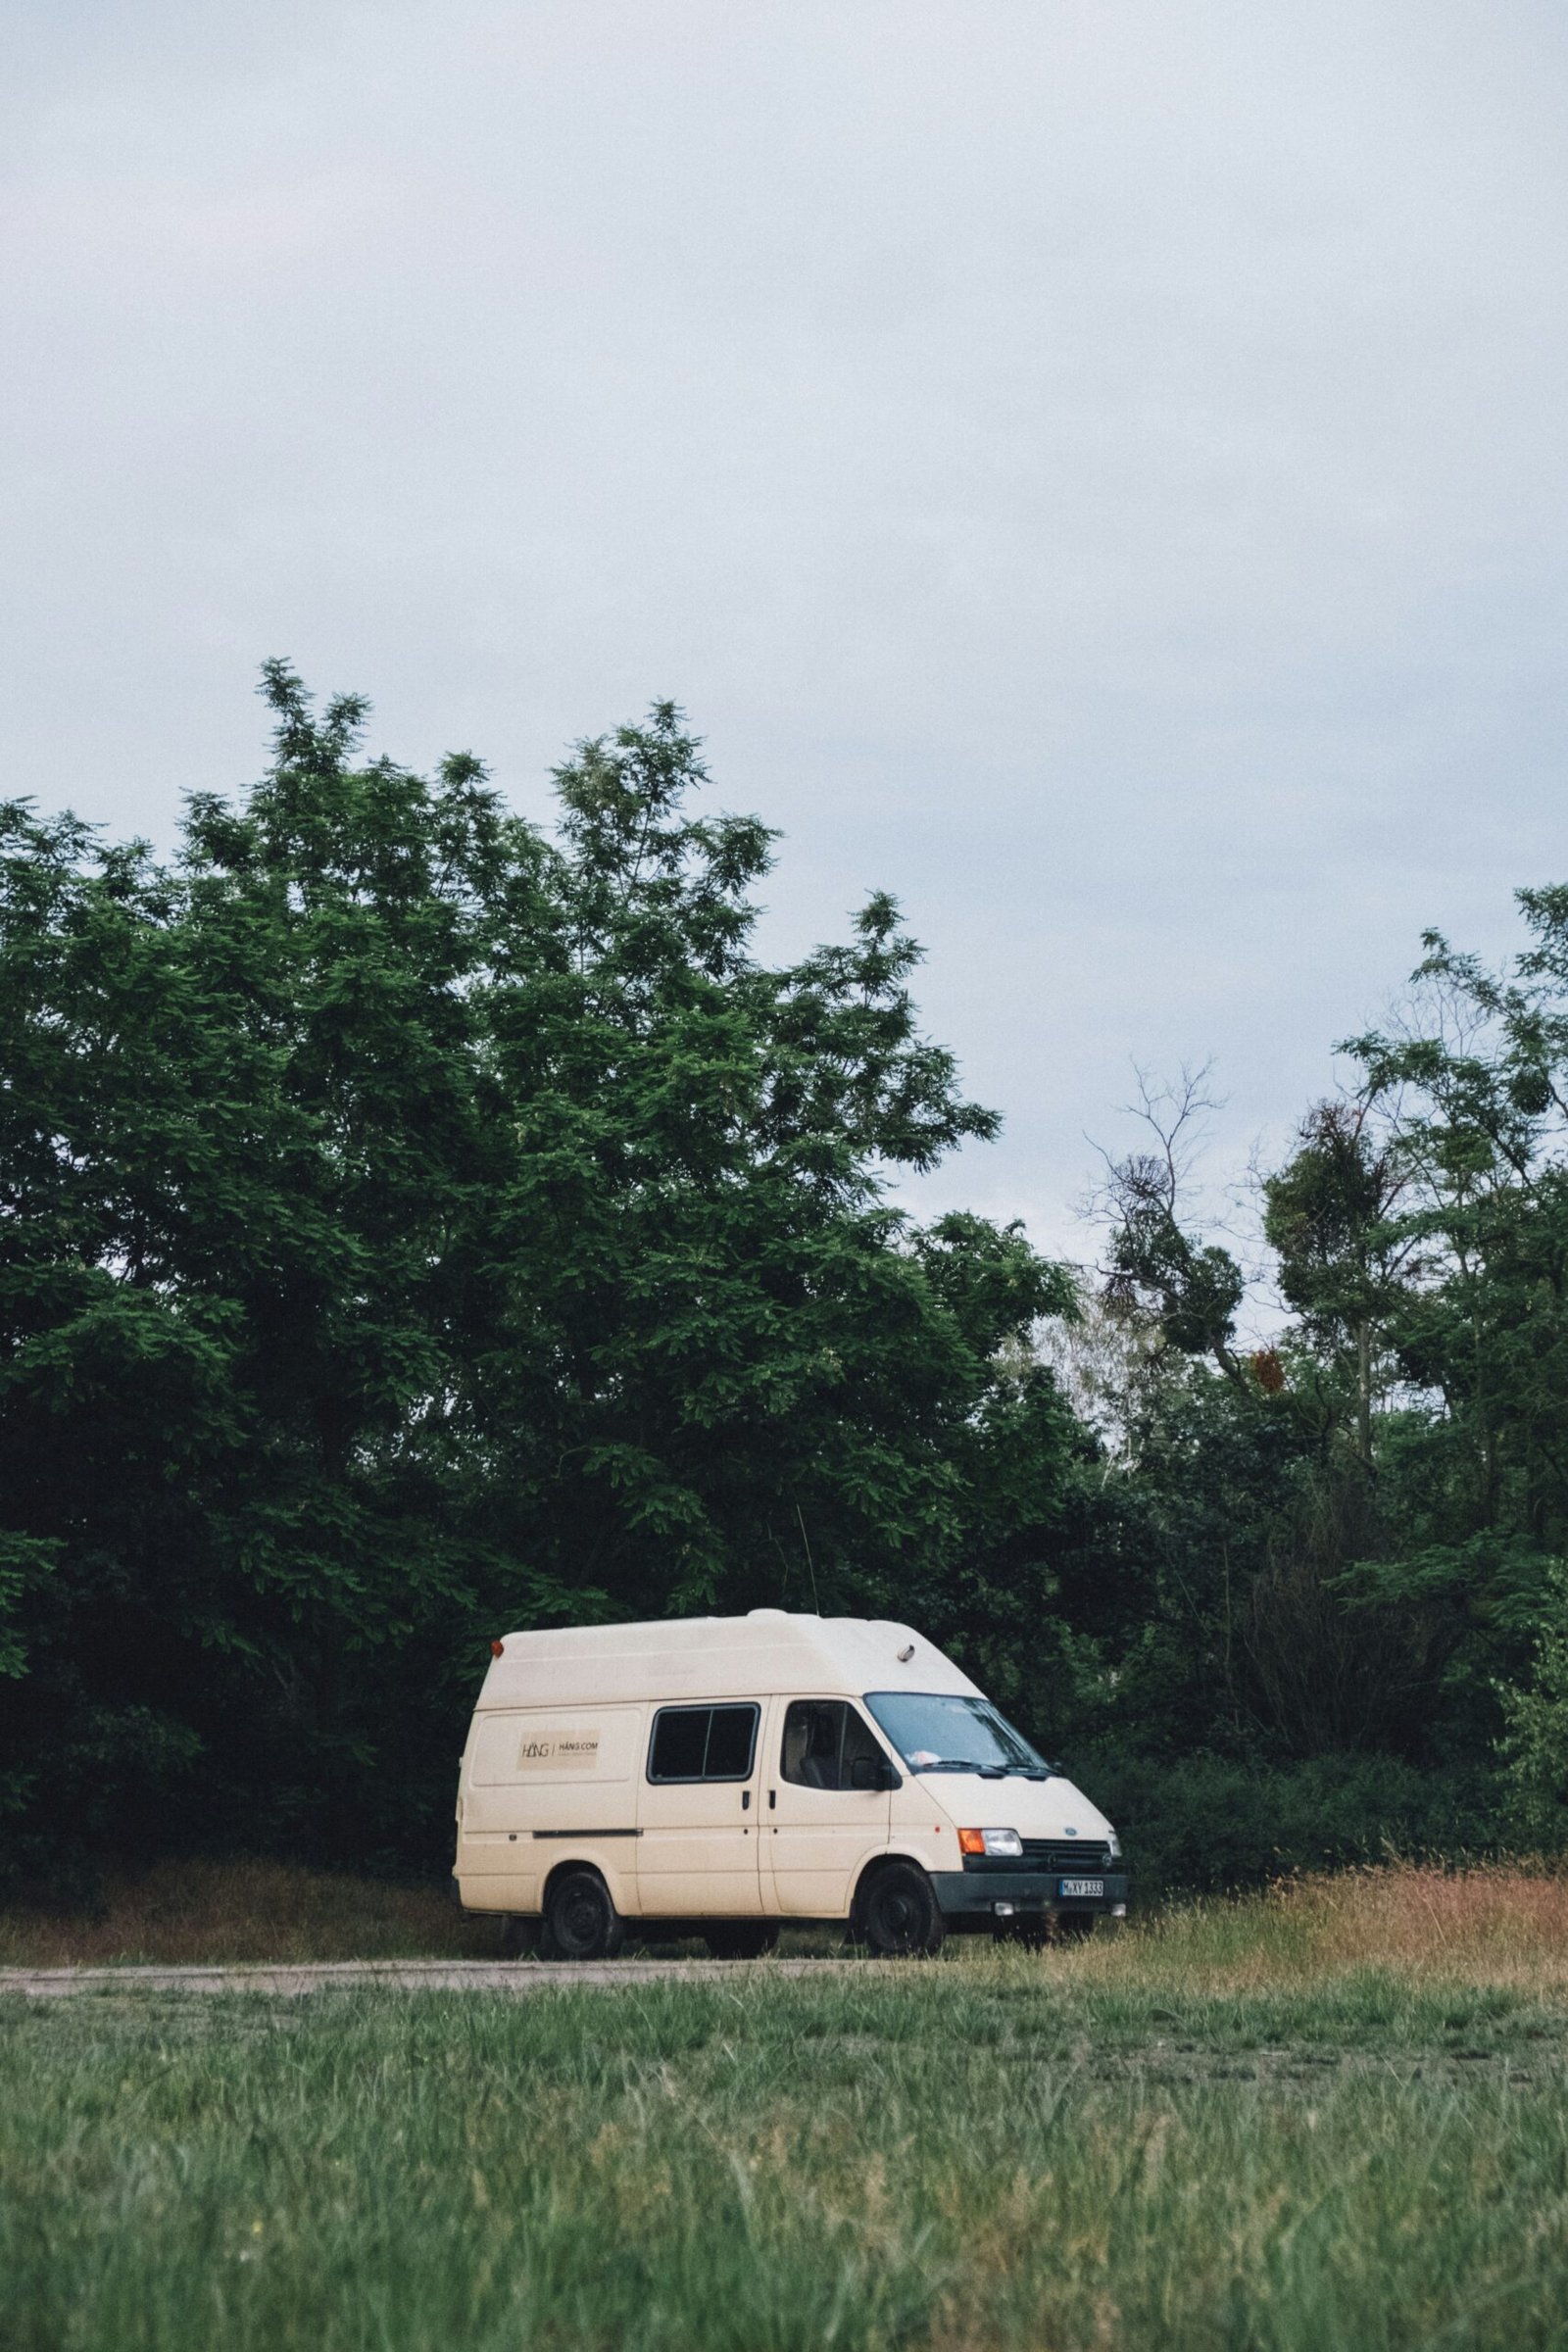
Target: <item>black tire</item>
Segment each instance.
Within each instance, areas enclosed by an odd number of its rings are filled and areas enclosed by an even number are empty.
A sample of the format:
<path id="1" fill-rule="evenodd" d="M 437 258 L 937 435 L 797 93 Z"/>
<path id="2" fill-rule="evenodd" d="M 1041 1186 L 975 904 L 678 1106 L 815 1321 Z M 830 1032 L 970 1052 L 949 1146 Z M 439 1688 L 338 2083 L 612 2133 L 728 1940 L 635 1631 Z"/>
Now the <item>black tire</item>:
<path id="1" fill-rule="evenodd" d="M 615 1957 L 624 1942 L 625 1929 L 603 1880 L 595 1870 L 581 1867 L 564 1870 L 551 1885 L 546 1900 L 540 1948 L 543 1958 L 561 1961 L 588 1961 Z"/>
<path id="2" fill-rule="evenodd" d="M 856 1936 L 875 1957 L 895 1958 L 934 1955 L 941 1947 L 947 1929 L 927 1874 L 915 1865 L 898 1861 L 879 1869 L 864 1882 L 857 1904 Z"/>
<path id="3" fill-rule="evenodd" d="M 702 1936 L 712 1958 L 722 1960 L 754 1960 L 775 1950 L 779 1937 L 779 1926 L 772 1922 L 744 1920 L 711 1924 L 704 1927 Z"/>

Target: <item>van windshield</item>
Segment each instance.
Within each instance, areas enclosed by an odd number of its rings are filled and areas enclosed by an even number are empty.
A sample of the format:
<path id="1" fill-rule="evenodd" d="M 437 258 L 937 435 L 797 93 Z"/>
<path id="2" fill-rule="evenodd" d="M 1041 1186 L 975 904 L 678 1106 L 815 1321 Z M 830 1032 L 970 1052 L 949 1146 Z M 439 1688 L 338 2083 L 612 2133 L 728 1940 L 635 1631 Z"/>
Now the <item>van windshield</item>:
<path id="1" fill-rule="evenodd" d="M 1015 1774 L 1040 1781 L 1051 1777 L 1052 1769 L 987 1700 L 958 1695 L 895 1692 L 865 1693 L 866 1706 L 912 1772 L 964 1771 L 995 1778 Z"/>

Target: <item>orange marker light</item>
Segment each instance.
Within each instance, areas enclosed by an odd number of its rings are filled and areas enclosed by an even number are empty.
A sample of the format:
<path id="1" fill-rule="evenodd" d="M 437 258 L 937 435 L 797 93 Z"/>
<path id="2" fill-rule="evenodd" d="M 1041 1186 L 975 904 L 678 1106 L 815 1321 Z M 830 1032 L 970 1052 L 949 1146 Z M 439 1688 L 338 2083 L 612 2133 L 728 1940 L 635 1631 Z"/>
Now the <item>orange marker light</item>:
<path id="1" fill-rule="evenodd" d="M 963 1828 L 958 1831 L 958 1840 L 961 1853 L 975 1855 L 983 1855 L 985 1851 L 984 1832 L 979 1829 Z"/>
<path id="2" fill-rule="evenodd" d="M 492 1657 L 501 1657 L 504 1652 L 504 1642 L 499 1639 L 493 1639 L 490 1645 Z"/>

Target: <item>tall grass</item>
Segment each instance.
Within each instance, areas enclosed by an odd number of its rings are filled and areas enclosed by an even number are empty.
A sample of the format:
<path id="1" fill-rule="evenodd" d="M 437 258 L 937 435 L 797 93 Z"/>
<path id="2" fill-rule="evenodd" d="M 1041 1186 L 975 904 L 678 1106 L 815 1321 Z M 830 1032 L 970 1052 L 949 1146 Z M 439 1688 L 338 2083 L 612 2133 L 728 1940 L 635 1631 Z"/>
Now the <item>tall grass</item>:
<path id="1" fill-rule="evenodd" d="M 1568 1872 L 1557 1866 L 1515 1864 L 1447 1869 L 1402 1864 L 1286 1879 L 1263 1893 L 1168 1905 L 1073 1956 L 1073 1969 L 1104 1980 L 1165 1972 L 1244 1984 L 1364 1964 L 1441 1970 L 1544 1985 L 1568 1984 Z M 270 1861 L 186 1861 L 109 1878 L 99 1911 L 65 1915 L 24 1908 L 0 1909 L 0 1967 L 144 1962 L 163 1964 L 498 1956 L 499 1921 L 461 1915 L 441 1889 L 410 1887 Z M 949 1944 L 949 1957 L 974 1957 L 974 1948 Z M 813 1946 L 826 1951 L 832 1939 L 817 1934 Z"/>
<path id="2" fill-rule="evenodd" d="M 162 1863 L 143 1872 L 110 1874 L 96 1911 L 62 1914 L 20 1906 L 0 1910 L 0 1967 L 144 1962 L 177 1964 L 497 1955 L 498 1923 L 464 1917 L 440 1890 L 403 1886 L 273 1861 L 190 1861 Z"/>
<path id="3" fill-rule="evenodd" d="M 1173 1914 L 1119 1941 L 1045 1955 L 966 1950 L 950 1965 L 857 1968 L 786 1980 L 760 1963 L 713 1984 L 651 1981 L 534 1998 L 331 1994 L 298 2002 L 112 1994 L 57 2003 L 0 2002 L 0 2338 L 11 2352 L 375 2351 L 569 2352 L 1396 2352 L 1560 2346 L 1568 2336 L 1568 2009 L 1563 2003 L 1562 1888 L 1546 1878 L 1387 1872 Z"/>
<path id="4" fill-rule="evenodd" d="M 1084 1966 L 1108 1981 L 1129 1978 L 1148 1984 L 1157 1977 L 1233 1988 L 1285 1985 L 1357 1969 L 1497 1983 L 1553 1994 L 1568 1992 L 1568 1873 L 1557 1865 L 1481 1864 L 1460 1869 L 1397 1863 L 1283 1880 L 1258 1895 L 1207 1898 L 1158 1911 L 1122 1939 L 1089 1947 Z"/>

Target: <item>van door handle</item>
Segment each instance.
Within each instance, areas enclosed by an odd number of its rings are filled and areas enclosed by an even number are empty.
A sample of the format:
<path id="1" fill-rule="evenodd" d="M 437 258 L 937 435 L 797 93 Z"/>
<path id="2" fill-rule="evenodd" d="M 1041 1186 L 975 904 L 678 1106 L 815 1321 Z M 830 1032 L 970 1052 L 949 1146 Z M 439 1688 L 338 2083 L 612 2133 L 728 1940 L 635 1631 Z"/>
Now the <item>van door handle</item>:
<path id="1" fill-rule="evenodd" d="M 750 1789 L 743 1789 L 741 1797 L 742 1806 L 743 1810 L 749 1809 L 751 1801 L 751 1793 Z"/>
<path id="2" fill-rule="evenodd" d="M 770 1788 L 769 1793 L 769 1809 L 776 1809 L 776 1788 Z"/>

